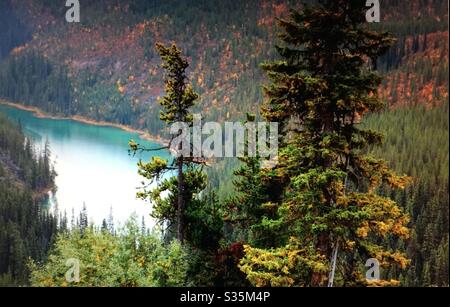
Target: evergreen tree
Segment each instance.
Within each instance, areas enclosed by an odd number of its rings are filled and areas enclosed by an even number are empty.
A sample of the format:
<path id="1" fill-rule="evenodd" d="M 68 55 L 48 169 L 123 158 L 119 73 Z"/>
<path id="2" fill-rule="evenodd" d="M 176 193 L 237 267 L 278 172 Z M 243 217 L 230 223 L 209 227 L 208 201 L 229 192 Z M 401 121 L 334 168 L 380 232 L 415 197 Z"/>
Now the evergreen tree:
<path id="1" fill-rule="evenodd" d="M 255 157 L 243 157 L 238 159 L 242 162 L 240 167 L 234 171 L 235 180 L 233 180 L 233 184 L 236 194 L 232 196 L 226 204 L 225 219 L 232 227 L 233 234 L 232 241 L 244 242 L 256 247 L 268 247 L 280 245 L 279 227 L 268 227 L 267 221 L 276 217 L 277 206 L 275 204 L 280 201 L 282 191 L 280 182 L 275 181 L 277 178 L 260 171 L 263 166 L 263 159 L 258 155 Z M 251 122 L 255 120 L 255 116 L 247 114 L 247 122 Z M 245 140 L 245 147 L 248 151 L 248 140 Z"/>
<path id="2" fill-rule="evenodd" d="M 87 208 L 85 203 L 83 203 L 83 207 L 81 212 L 80 213 L 79 220 L 79 224 L 78 226 L 80 230 L 82 233 L 88 228 L 89 224 L 88 219 Z"/>
<path id="3" fill-rule="evenodd" d="M 144 199 L 149 198 L 155 202 L 154 214 L 160 221 L 169 222 L 170 227 L 176 225 L 177 229 L 177 238 L 183 243 L 186 237 L 186 217 L 187 205 L 196 201 L 194 197 L 206 187 L 206 177 L 202 170 L 196 167 L 198 162 L 195 157 L 183 156 L 183 147 L 191 145 L 180 142 L 177 151 L 177 156 L 170 166 L 168 161 L 155 156 L 150 163 L 139 162 L 139 174 L 151 180 L 160 179 L 163 174 L 169 171 L 177 171 L 177 177 L 164 179 L 157 188 L 152 191 L 144 191 L 138 195 Z M 181 56 L 181 52 L 176 45 L 168 47 L 158 43 L 156 48 L 163 62 L 162 67 L 166 71 L 165 78 L 165 87 L 166 95 L 159 101 L 162 107 L 160 119 L 169 125 L 176 123 L 191 123 L 193 118 L 190 110 L 194 105 L 198 97 L 187 81 L 186 70 L 189 66 L 188 62 Z M 132 151 L 147 150 L 142 148 L 132 140 L 130 146 Z M 170 194 L 167 198 L 161 198 L 161 193 L 168 190 Z M 173 140 L 181 135 L 182 131 L 176 136 L 172 136 L 170 144 L 166 148 L 170 148 Z"/>
<path id="4" fill-rule="evenodd" d="M 101 231 L 104 232 L 108 232 L 108 226 L 105 218 L 104 220 L 103 218 L 101 226 Z"/>
<path id="5" fill-rule="evenodd" d="M 283 184 L 283 199 L 278 205 L 278 218 L 266 221 L 268 227 L 282 227 L 280 234 L 286 243 L 273 249 L 260 249 L 250 246 L 245 247 L 246 255 L 241 262 L 241 269 L 252 283 L 259 286 L 318 286 L 333 285 L 333 281 L 344 286 L 368 284 L 360 270 L 368 258 L 376 258 L 384 268 L 394 263 L 404 269 L 408 261 L 401 252 L 383 248 L 378 239 L 393 236 L 408 238 L 409 232 L 406 226 L 410 218 L 391 200 L 377 194 L 377 188 L 386 185 L 396 188 L 403 188 L 410 178 L 398 176 L 389 169 L 386 162 L 366 154 L 367 146 L 381 144 L 382 137 L 379 133 L 359 127 L 360 120 L 366 113 L 381 110 L 383 105 L 376 95 L 381 79 L 372 69 L 378 57 L 386 52 L 393 42 L 388 34 L 371 31 L 367 27 L 364 3 L 359 1 L 326 0 L 313 7 L 305 6 L 301 12 L 292 11 L 290 20 L 280 20 L 279 24 L 283 31 L 280 36 L 285 45 L 277 48 L 282 60 L 262 65 L 273 83 L 264 89 L 268 99 L 262 110 L 264 117 L 269 121 L 279 122 L 281 129 L 279 166 L 269 174 Z M 378 281 L 379 285 L 396 284 L 396 281 Z"/>

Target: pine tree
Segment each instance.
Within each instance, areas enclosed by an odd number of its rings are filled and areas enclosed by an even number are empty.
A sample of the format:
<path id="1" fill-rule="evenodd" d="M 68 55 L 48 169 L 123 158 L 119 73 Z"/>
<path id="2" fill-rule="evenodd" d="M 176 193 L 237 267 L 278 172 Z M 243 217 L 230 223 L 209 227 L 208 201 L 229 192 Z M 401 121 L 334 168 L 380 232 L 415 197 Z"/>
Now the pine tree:
<path id="1" fill-rule="evenodd" d="M 89 225 L 88 218 L 87 208 L 85 203 L 83 203 L 82 211 L 80 213 L 79 220 L 79 224 L 78 226 L 82 233 L 87 229 Z"/>
<path id="2" fill-rule="evenodd" d="M 236 193 L 226 204 L 225 221 L 231 225 L 234 233 L 233 237 L 234 241 L 244 242 L 250 244 L 255 247 L 266 247 L 275 246 L 280 243 L 280 238 L 279 233 L 280 229 L 279 224 L 271 225 L 268 221 L 276 217 L 277 208 L 276 203 L 280 201 L 282 191 L 280 182 L 275 181 L 277 178 L 260 171 L 263 165 L 263 159 L 258 155 L 255 157 L 243 157 L 238 159 L 242 162 L 240 167 L 233 172 L 236 178 L 233 182 L 234 189 Z M 247 114 L 247 122 L 252 122 L 256 119 L 254 115 Z M 246 150 L 248 148 L 248 139 L 245 143 Z"/>
<path id="3" fill-rule="evenodd" d="M 192 157 L 183 156 L 183 147 L 188 145 L 180 142 L 176 157 L 170 166 L 168 161 L 155 156 L 150 163 L 139 162 L 139 174 L 151 180 L 159 180 L 164 173 L 175 170 L 177 174 L 177 178 L 164 179 L 157 188 L 151 191 L 144 191 L 138 194 L 142 199 L 150 198 L 155 202 L 154 211 L 154 216 L 161 220 L 177 226 L 177 237 L 181 243 L 186 239 L 186 207 L 188 203 L 193 201 L 195 195 L 205 188 L 206 177 L 202 171 L 196 168 L 197 164 L 201 162 Z M 166 71 L 165 78 L 165 87 L 166 95 L 159 101 L 162 108 L 160 119 L 168 125 L 176 123 L 191 123 L 193 118 L 190 110 L 194 105 L 198 97 L 187 79 L 186 70 L 189 66 L 188 62 L 181 56 L 181 52 L 174 43 L 170 48 L 158 43 L 156 48 L 163 62 L 162 67 Z M 130 142 L 131 151 L 136 152 L 140 150 L 153 151 L 171 147 L 172 141 L 182 134 L 181 130 L 177 136 L 172 136 L 169 146 L 157 149 L 145 149 L 141 147 L 134 141 Z M 162 199 L 160 194 L 164 191 L 169 191 L 171 195 L 166 199 Z"/>
<path id="4" fill-rule="evenodd" d="M 108 232 L 108 226 L 105 218 L 104 220 L 103 218 L 101 226 L 101 231 L 104 232 Z"/>
<path id="5" fill-rule="evenodd" d="M 361 128 L 360 121 L 366 113 L 380 111 L 384 106 L 376 95 L 381 79 L 373 69 L 378 58 L 388 50 L 394 40 L 387 34 L 369 30 L 365 18 L 366 9 L 362 1 L 326 0 L 313 7 L 305 6 L 301 12 L 292 11 L 290 20 L 278 20 L 283 31 L 279 36 L 285 45 L 277 47 L 281 60 L 262 65 L 272 82 L 265 90 L 267 100 L 262 111 L 265 120 L 278 122 L 281 128 L 279 163 L 272 176 L 278 178 L 283 185 L 283 198 L 278 207 L 278 218 L 267 223 L 283 225 L 284 231 L 279 233 L 286 239 L 287 244 L 271 249 L 260 249 L 250 246 L 245 247 L 246 255 L 241 262 L 241 269 L 252 283 L 259 286 L 318 286 L 333 285 L 334 280 L 340 285 L 368 285 L 361 270 L 368 258 L 376 258 L 383 267 L 395 264 L 403 268 L 409 263 L 401 252 L 383 248 L 378 239 L 390 236 L 408 238 L 409 232 L 406 226 L 410 218 L 391 200 L 377 194 L 378 188 L 385 185 L 395 188 L 403 188 L 410 179 L 405 176 L 398 176 L 389 169 L 386 162 L 366 154 L 368 147 L 380 144 L 383 138 L 379 133 Z M 396 280 L 371 282 L 380 285 L 397 284 Z"/>

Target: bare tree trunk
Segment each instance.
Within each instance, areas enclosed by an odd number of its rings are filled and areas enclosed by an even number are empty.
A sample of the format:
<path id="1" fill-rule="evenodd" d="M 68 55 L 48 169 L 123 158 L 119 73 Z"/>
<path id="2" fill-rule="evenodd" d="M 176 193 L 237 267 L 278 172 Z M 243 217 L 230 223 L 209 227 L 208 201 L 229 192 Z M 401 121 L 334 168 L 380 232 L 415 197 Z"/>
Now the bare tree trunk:
<path id="1" fill-rule="evenodd" d="M 339 248 L 339 241 L 336 241 L 336 243 L 333 249 L 333 256 L 332 261 L 331 270 L 328 282 L 328 287 L 333 287 L 335 274 L 336 269 L 337 257 L 338 252 Z"/>
<path id="2" fill-rule="evenodd" d="M 183 157 L 181 156 L 178 161 L 178 200 L 177 217 L 178 227 L 177 232 L 178 236 L 178 240 L 182 243 L 184 242 L 185 234 L 185 214 L 184 191 L 184 187 L 183 164 Z"/>

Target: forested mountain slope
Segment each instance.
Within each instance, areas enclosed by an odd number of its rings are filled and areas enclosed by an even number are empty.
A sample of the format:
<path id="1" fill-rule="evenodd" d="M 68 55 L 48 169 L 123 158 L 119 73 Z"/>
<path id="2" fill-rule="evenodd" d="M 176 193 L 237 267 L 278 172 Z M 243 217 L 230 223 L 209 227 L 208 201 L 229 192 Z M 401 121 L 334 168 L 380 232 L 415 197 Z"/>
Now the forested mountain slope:
<path id="1" fill-rule="evenodd" d="M 375 115 L 367 119 L 366 126 L 385 134 L 385 143 L 380 147 L 373 148 L 373 155 L 391 161 L 390 165 L 400 172 L 412 176 L 413 182 L 406 190 L 398 192 L 387 189 L 381 193 L 395 199 L 411 215 L 411 238 L 401 245 L 412 262 L 406 272 L 402 272 L 401 279 L 406 286 L 448 286 L 449 270 L 448 256 L 449 252 L 449 183 L 448 179 L 449 159 L 449 106 L 447 101 L 443 105 L 427 110 L 425 106 L 417 106 L 409 108 L 400 108 L 393 111 Z M 389 243 L 392 247 L 398 246 L 398 242 L 393 241 Z M 396 276 L 395 272 L 391 273 Z"/>
<path id="2" fill-rule="evenodd" d="M 151 1 L 134 0 L 120 1 L 81 1 L 81 23 L 68 24 L 64 17 L 66 8 L 58 1 L 36 0 L 2 0 L 4 9 L 6 27 L 0 31 L 5 38 L 2 47 L 3 62 L 0 77 L 0 97 L 37 106 L 49 112 L 67 115 L 79 114 L 98 120 L 105 120 L 147 129 L 156 135 L 161 133 L 161 125 L 157 119 L 158 111 L 157 98 L 163 94 L 162 76 L 154 46 L 156 42 L 176 42 L 191 62 L 191 78 L 202 99 L 201 108 L 206 117 L 221 121 L 240 118 L 248 111 L 258 113 L 262 97 L 261 84 L 266 80 L 258 64 L 275 58 L 276 31 L 275 18 L 287 15 L 290 7 L 299 7 L 299 2 L 286 0 L 210 1 L 191 0 L 182 2 L 157 0 Z M 388 74 L 380 91 L 390 105 L 440 104 L 448 95 L 447 77 L 448 71 L 447 2 L 442 0 L 418 1 L 391 1 L 381 2 L 382 22 L 373 27 L 389 30 L 398 38 L 397 45 L 379 62 L 379 67 Z"/>
<path id="3" fill-rule="evenodd" d="M 0 286 L 23 285 L 28 284 L 29 272 L 27 262 L 30 258 L 39 261 L 44 260 L 51 246 L 53 238 L 57 231 L 57 220 L 43 208 L 40 199 L 44 191 L 53 188 L 54 173 L 49 161 L 49 148 L 46 146 L 42 153 L 36 153 L 30 140 L 26 140 L 18 124 L 13 124 L 0 113 Z"/>

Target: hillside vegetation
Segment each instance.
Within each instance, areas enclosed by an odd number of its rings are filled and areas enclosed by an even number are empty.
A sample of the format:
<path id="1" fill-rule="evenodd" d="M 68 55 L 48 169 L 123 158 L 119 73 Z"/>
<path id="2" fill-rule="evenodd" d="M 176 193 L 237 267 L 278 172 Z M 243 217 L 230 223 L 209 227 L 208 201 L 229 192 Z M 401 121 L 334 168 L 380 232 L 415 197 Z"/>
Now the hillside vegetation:
<path id="1" fill-rule="evenodd" d="M 134 0 L 120 1 L 81 1 L 81 24 L 67 24 L 64 19 L 65 7 L 54 1 L 40 0 L 3 0 L 7 5 L 6 27 L 0 31 L 11 40 L 2 48 L 10 49 L 10 56 L 5 50 L 0 77 L 0 97 L 39 107 L 48 112 L 68 115 L 79 114 L 98 120 L 110 121 L 147 129 L 154 135 L 164 134 L 162 124 L 157 121 L 159 110 L 157 100 L 163 93 L 162 73 L 154 46 L 156 42 L 176 42 L 190 62 L 190 78 L 201 97 L 200 109 L 207 118 L 222 121 L 229 119 L 242 119 L 246 112 L 260 113 L 258 106 L 263 99 L 261 85 L 266 79 L 258 64 L 274 59 L 276 55 L 274 47 L 277 42 L 276 17 L 286 17 L 290 7 L 300 7 L 296 1 L 280 0 L 252 0 L 240 2 L 222 0 L 212 1 L 191 0 L 182 2 L 157 0 L 151 1 Z M 397 38 L 397 44 L 380 60 L 379 67 L 388 75 L 380 89 L 381 95 L 391 106 L 425 104 L 429 106 L 440 104 L 448 97 L 448 48 L 447 1 L 403 1 L 389 0 L 382 3 L 383 22 L 373 27 L 391 31 Z M 13 35 L 8 32 L 27 27 L 20 35 Z M 25 77 L 16 72 L 26 69 Z"/>
<path id="2" fill-rule="evenodd" d="M 19 126 L 9 121 L 0 113 L 0 286 L 25 285 L 29 282 L 29 269 L 26 264 L 31 259 L 42 262 L 46 257 L 57 231 L 57 219 L 41 206 L 42 193 L 53 188 L 54 174 L 49 159 L 49 147 L 45 146 L 44 150 L 37 153 L 30 140 L 25 138 Z"/>

